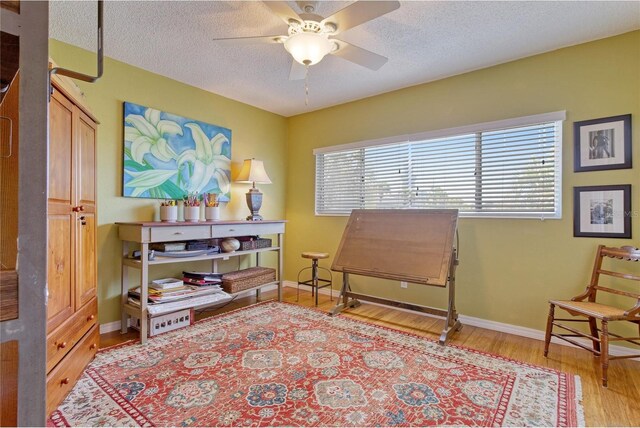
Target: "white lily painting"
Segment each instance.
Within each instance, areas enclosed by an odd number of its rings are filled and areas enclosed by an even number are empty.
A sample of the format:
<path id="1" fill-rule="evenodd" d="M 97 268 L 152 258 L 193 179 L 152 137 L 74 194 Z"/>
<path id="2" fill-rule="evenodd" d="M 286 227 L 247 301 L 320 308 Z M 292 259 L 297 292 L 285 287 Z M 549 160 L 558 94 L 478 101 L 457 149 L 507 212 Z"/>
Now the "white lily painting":
<path id="1" fill-rule="evenodd" d="M 199 121 L 186 118 L 129 102 L 124 102 L 124 162 L 123 195 L 133 197 L 168 199 L 181 199 L 188 194 L 216 193 L 220 202 L 229 201 L 230 191 L 231 144 L 231 130 Z"/>

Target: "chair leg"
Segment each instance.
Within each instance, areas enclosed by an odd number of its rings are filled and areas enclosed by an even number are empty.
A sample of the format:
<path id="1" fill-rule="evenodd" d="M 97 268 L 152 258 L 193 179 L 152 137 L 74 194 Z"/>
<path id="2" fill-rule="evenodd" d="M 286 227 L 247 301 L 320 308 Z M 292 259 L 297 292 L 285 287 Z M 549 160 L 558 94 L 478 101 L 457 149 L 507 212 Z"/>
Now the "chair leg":
<path id="1" fill-rule="evenodd" d="M 315 288 L 315 305 L 317 308 L 318 304 L 318 261 L 315 259 L 313 259 L 312 268 L 312 292 Z"/>
<path id="2" fill-rule="evenodd" d="M 555 305 L 551 304 L 550 305 L 548 317 L 546 329 L 545 338 L 544 357 L 547 357 L 548 353 L 551 336 L 552 328 L 553 328 L 554 314 Z"/>
<path id="3" fill-rule="evenodd" d="M 602 321 L 602 328 L 601 341 L 602 339 L 601 353 L 602 379 L 602 385 L 607 388 L 608 378 L 608 367 L 609 363 L 608 336 L 608 321 Z"/>
<path id="4" fill-rule="evenodd" d="M 591 336 L 595 338 L 598 338 L 598 332 L 597 328 L 596 319 L 592 317 L 589 317 L 589 324 Z M 593 349 L 599 352 L 601 351 L 600 343 L 599 341 L 594 339 L 592 342 L 593 342 Z"/>

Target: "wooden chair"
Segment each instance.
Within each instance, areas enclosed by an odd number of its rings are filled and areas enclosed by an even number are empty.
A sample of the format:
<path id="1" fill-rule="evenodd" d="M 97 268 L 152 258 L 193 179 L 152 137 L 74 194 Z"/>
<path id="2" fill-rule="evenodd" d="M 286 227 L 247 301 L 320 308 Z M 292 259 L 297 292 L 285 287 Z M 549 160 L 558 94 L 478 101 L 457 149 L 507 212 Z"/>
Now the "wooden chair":
<path id="1" fill-rule="evenodd" d="M 547 358 L 551 336 L 556 337 L 592 352 L 601 359 L 602 375 L 602 385 L 607 387 L 607 372 L 609 360 L 627 358 L 640 357 L 640 354 L 610 357 L 609 352 L 609 343 L 613 341 L 626 341 L 640 346 L 640 293 L 629 292 L 607 287 L 600 285 L 601 274 L 621 279 L 637 281 L 640 288 L 640 276 L 611 270 L 606 270 L 602 268 L 604 258 L 611 258 L 634 262 L 640 262 L 640 249 L 629 246 L 618 248 L 599 245 L 591 279 L 585 292 L 569 300 L 549 300 L 550 306 L 546 330 L 544 356 Z M 635 305 L 628 309 L 624 309 L 596 302 L 596 295 L 598 291 L 637 299 Z M 613 321 L 625 321 L 638 324 L 639 337 L 625 337 L 609 332 L 608 324 Z M 590 335 L 559 323 L 558 321 L 569 322 L 587 322 L 590 330 Z M 574 317 L 583 317 L 587 319 L 563 319 L 554 317 L 554 310 L 556 306 L 566 311 Z M 572 337 L 584 337 L 592 340 L 593 348 L 572 339 Z M 558 327 L 571 333 L 552 333 L 553 327 Z M 598 329 L 596 320 L 600 320 L 602 329 Z"/>

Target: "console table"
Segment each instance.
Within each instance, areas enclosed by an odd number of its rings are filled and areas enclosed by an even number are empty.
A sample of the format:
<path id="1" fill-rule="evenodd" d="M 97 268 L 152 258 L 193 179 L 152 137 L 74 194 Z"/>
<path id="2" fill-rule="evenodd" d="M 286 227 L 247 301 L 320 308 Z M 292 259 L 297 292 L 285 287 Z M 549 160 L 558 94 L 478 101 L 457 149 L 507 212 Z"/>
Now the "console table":
<path id="1" fill-rule="evenodd" d="M 278 300 L 282 301 L 283 249 L 283 237 L 285 230 L 285 220 L 264 220 L 262 221 L 221 221 L 177 222 L 118 222 L 119 236 L 122 241 L 121 303 L 122 309 L 121 330 L 124 334 L 127 330 L 129 316 L 137 317 L 140 321 L 140 339 L 142 344 L 146 341 L 148 329 L 148 312 L 147 305 L 148 297 L 149 267 L 157 264 L 178 263 L 207 260 L 212 260 L 212 271 L 217 271 L 217 261 L 239 256 L 256 254 L 256 264 L 259 264 L 260 253 L 274 251 L 278 252 L 278 264 L 276 281 L 243 291 L 241 293 L 255 289 L 258 296 L 261 287 L 277 284 L 278 290 Z M 260 235 L 277 235 L 277 244 L 267 248 L 211 254 L 180 258 L 156 256 L 152 261 L 148 258 L 149 244 L 154 243 L 247 236 L 257 236 Z M 129 271 L 132 268 L 139 270 L 141 291 L 139 308 L 128 302 L 129 282 Z M 131 243 L 139 244 L 141 254 L 139 259 L 129 258 Z"/>

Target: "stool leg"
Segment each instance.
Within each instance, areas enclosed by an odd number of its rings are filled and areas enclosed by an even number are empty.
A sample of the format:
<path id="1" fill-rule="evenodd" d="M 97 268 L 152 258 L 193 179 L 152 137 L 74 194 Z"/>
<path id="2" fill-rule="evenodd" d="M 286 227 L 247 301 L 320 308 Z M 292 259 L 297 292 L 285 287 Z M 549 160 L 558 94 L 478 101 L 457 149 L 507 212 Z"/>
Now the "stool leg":
<path id="1" fill-rule="evenodd" d="M 315 265 L 316 261 L 312 259 L 311 274 L 311 287 L 312 297 L 316 296 L 315 295 L 314 281 L 315 273 Z"/>
<path id="2" fill-rule="evenodd" d="M 312 293 L 315 288 L 315 305 L 317 308 L 318 304 L 318 261 L 317 259 L 313 259 L 312 266 Z"/>
<path id="3" fill-rule="evenodd" d="M 302 273 L 303 271 L 304 273 L 305 267 L 298 272 L 297 281 L 297 293 L 296 302 L 299 302 L 300 282 L 300 277 Z"/>

